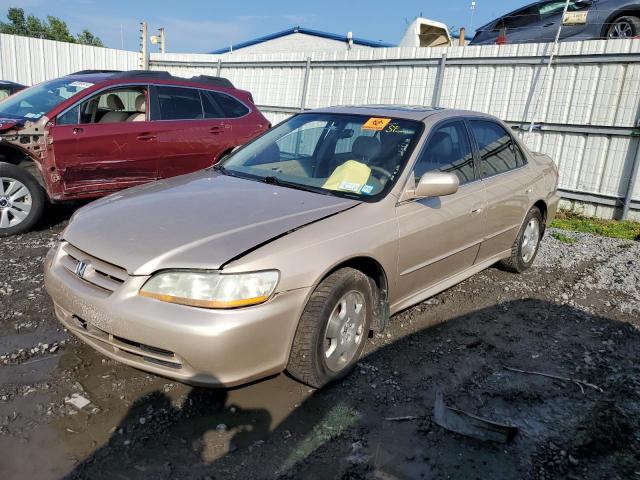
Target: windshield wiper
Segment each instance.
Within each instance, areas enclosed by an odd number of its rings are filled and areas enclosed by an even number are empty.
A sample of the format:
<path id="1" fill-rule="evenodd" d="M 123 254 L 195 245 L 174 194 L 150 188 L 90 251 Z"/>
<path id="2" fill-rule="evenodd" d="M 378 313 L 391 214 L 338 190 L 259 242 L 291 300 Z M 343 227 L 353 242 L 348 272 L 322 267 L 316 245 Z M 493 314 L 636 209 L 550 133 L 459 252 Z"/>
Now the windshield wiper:
<path id="1" fill-rule="evenodd" d="M 285 181 L 280 179 L 275 176 L 267 176 L 263 178 L 263 182 L 269 184 L 291 188 L 316 193 L 327 195 L 330 195 L 330 193 L 320 188 L 308 186 L 292 182 Z"/>

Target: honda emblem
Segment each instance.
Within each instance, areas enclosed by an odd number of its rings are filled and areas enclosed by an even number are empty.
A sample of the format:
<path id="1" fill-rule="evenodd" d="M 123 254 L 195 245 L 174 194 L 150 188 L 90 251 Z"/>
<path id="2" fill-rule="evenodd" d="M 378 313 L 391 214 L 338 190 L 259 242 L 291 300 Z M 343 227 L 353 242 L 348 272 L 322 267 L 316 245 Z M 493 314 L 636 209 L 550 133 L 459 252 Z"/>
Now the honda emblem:
<path id="1" fill-rule="evenodd" d="M 75 269 L 74 273 L 80 278 L 84 278 L 84 276 L 89 265 L 89 263 L 85 261 L 79 261 L 76 266 Z"/>

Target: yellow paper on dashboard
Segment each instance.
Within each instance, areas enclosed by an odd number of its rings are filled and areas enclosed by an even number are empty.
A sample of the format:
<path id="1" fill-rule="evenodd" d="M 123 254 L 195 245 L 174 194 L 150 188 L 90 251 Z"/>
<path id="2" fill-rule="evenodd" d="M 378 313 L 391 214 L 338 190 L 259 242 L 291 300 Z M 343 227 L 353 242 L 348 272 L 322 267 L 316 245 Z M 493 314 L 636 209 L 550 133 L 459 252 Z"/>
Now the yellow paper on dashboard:
<path id="1" fill-rule="evenodd" d="M 348 160 L 343 164 L 336 168 L 324 184 L 323 188 L 330 190 L 346 191 L 350 192 L 359 193 L 362 187 L 365 185 L 371 174 L 371 169 L 365 164 L 352 160 Z"/>

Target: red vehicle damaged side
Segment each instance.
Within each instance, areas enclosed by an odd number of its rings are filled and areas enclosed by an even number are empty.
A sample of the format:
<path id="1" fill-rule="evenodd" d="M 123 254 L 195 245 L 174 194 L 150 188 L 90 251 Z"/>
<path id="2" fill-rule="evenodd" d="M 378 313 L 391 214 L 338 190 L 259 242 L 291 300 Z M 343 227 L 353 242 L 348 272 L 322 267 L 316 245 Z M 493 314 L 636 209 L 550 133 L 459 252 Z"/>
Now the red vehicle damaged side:
<path id="1" fill-rule="evenodd" d="M 199 76 L 188 80 L 174 77 L 165 72 L 82 72 L 33 87 L 42 89 L 42 95 L 31 95 L 50 103 L 52 95 L 70 96 L 48 110 L 38 106 L 26 95 L 24 101 L 18 101 L 29 89 L 13 96 L 13 102 L 0 102 L 0 236 L 26 231 L 38 220 L 32 216 L 42 214 L 38 194 L 53 202 L 99 197 L 127 188 L 155 180 L 193 172 L 210 166 L 236 147 L 245 143 L 269 128 L 269 123 L 254 104 L 250 93 L 235 88 L 224 78 Z M 17 201 L 16 191 L 29 191 L 29 195 Z"/>

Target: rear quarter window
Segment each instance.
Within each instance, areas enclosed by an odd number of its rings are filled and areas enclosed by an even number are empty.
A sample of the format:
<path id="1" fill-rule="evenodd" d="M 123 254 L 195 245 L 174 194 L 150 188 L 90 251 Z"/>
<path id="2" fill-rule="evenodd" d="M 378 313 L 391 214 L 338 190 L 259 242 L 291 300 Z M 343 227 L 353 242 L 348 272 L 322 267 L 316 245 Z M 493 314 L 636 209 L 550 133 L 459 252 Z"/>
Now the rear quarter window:
<path id="1" fill-rule="evenodd" d="M 241 102 L 229 95 L 223 93 L 205 90 L 201 90 L 202 97 L 205 116 L 205 118 L 239 118 L 249 113 L 249 109 Z"/>

